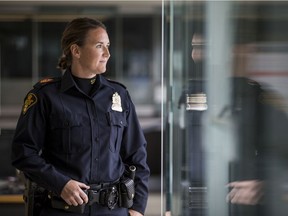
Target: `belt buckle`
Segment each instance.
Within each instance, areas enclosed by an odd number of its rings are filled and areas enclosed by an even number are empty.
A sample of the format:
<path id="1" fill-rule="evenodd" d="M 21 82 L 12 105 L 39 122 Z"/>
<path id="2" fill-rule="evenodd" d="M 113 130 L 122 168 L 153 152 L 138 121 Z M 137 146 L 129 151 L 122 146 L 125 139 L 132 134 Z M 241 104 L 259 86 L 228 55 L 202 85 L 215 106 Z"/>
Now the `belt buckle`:
<path id="1" fill-rule="evenodd" d="M 89 200 L 88 205 L 92 205 L 93 203 L 97 203 L 108 207 L 110 210 L 114 209 L 118 202 L 118 191 L 116 186 L 115 185 L 108 188 L 96 190 L 88 190 L 88 198 Z"/>

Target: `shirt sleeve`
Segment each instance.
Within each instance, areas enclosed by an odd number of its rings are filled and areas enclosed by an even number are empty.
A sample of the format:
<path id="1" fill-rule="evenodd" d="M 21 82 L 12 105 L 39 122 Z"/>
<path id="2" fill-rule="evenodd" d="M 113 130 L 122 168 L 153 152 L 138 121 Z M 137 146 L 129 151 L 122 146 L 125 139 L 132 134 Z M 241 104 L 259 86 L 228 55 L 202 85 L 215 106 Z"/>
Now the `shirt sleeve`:
<path id="1" fill-rule="evenodd" d="M 21 171 L 30 179 L 46 189 L 54 192 L 60 194 L 63 188 L 70 178 L 60 173 L 50 164 L 45 161 L 41 156 L 41 150 L 43 149 L 45 141 L 47 124 L 45 106 L 44 100 L 38 92 L 33 90 L 27 94 L 17 125 L 14 137 L 12 143 L 12 165 Z"/>
<path id="2" fill-rule="evenodd" d="M 122 159 L 125 164 L 132 165 L 136 166 L 135 183 L 135 196 L 133 200 L 133 206 L 130 208 L 141 213 L 144 215 L 147 203 L 148 195 L 148 181 L 150 174 L 150 170 L 147 163 L 147 153 L 146 149 L 147 143 L 145 139 L 144 134 L 140 126 L 136 113 L 134 105 L 131 100 L 128 91 L 127 96 L 129 104 L 129 110 L 127 114 L 127 120 L 128 124 L 126 129 L 124 135 L 122 142 L 122 150 L 121 148 Z"/>

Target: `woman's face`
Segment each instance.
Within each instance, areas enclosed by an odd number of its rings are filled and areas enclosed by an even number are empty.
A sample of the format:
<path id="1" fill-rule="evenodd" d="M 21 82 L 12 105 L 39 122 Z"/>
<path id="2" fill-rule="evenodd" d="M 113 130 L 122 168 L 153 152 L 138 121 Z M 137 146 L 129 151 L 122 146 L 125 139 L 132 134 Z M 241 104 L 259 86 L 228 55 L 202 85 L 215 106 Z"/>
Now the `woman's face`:
<path id="1" fill-rule="evenodd" d="M 89 30 L 88 32 L 83 46 L 77 46 L 77 52 L 73 54 L 73 58 L 72 69 L 73 73 L 79 76 L 79 77 L 88 78 L 94 77 L 96 74 L 100 74 L 106 72 L 106 65 L 110 56 L 109 49 L 110 43 L 108 35 L 105 29 L 98 27 L 100 28 Z"/>

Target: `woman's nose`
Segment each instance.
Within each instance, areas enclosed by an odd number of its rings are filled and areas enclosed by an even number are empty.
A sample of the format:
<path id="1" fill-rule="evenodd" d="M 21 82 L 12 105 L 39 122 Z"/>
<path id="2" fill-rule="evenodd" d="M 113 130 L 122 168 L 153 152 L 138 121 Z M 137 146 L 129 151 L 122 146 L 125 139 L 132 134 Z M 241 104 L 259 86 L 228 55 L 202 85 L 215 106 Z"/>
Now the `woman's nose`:
<path id="1" fill-rule="evenodd" d="M 109 49 L 110 48 L 106 47 L 104 49 L 104 55 L 110 57 L 110 54 Z"/>

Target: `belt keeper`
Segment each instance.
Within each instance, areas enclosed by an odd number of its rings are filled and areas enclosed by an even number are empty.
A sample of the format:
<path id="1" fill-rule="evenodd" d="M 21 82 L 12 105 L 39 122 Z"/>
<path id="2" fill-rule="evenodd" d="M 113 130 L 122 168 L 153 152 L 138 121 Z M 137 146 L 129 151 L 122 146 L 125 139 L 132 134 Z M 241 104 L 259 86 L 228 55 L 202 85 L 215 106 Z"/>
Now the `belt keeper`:
<path id="1" fill-rule="evenodd" d="M 100 203 L 100 196 L 101 190 L 98 191 L 88 190 L 88 198 L 89 200 L 88 205 L 91 205 L 96 202 L 96 203 Z"/>

